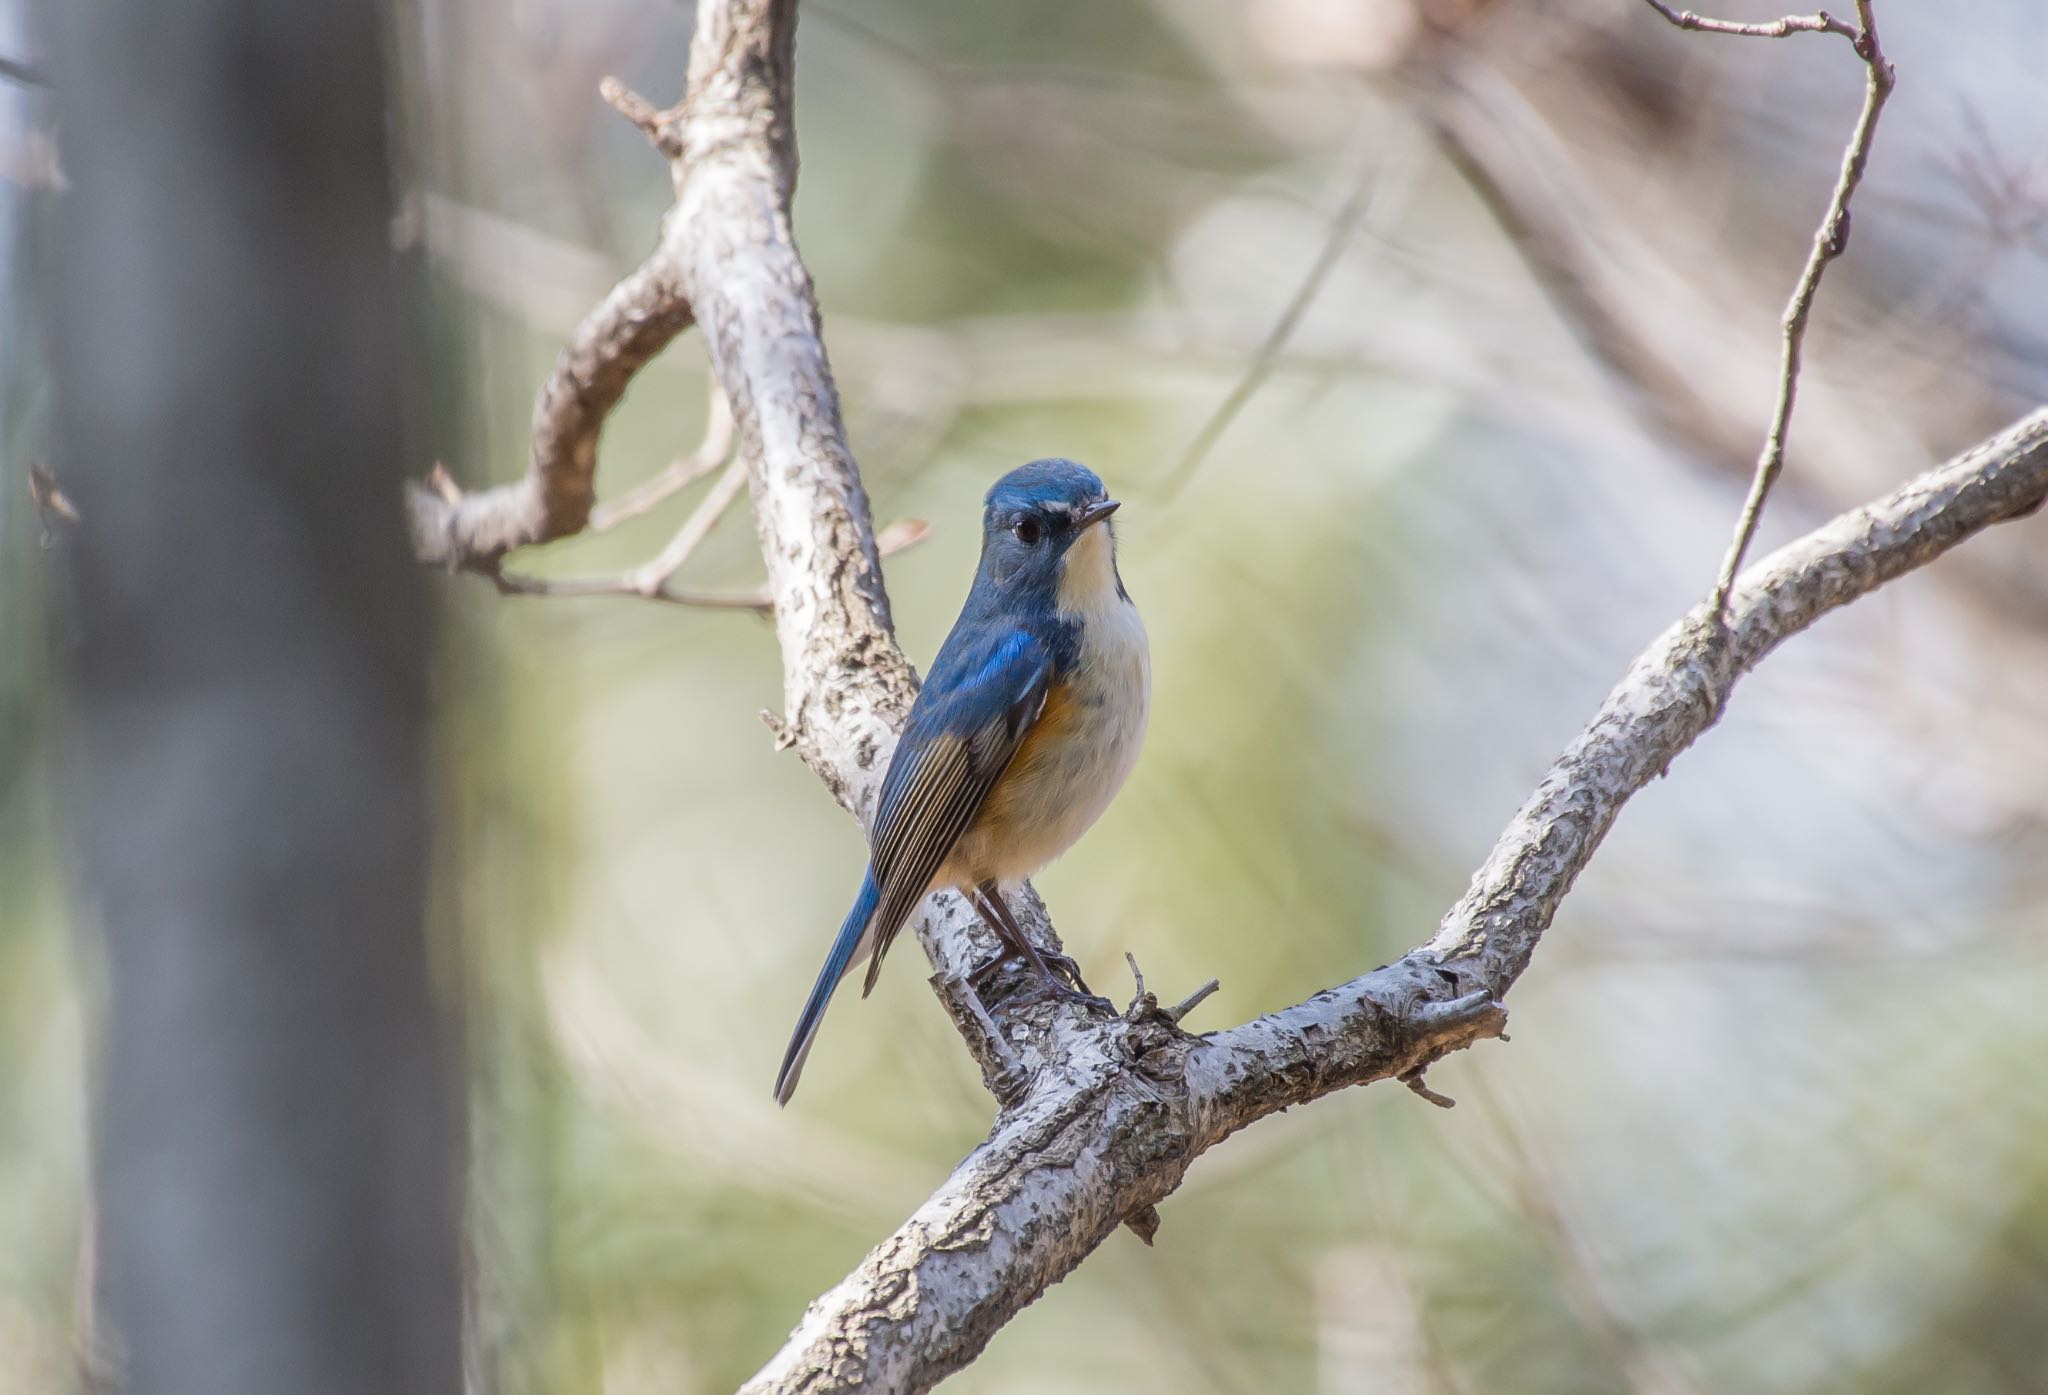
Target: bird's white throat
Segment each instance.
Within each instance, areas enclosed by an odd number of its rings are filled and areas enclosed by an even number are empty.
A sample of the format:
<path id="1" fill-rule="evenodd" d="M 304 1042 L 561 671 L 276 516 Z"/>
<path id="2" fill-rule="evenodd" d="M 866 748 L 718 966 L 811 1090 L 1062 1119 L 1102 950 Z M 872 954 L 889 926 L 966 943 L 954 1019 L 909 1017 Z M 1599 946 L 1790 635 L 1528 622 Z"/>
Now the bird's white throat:
<path id="1" fill-rule="evenodd" d="M 1106 615 L 1129 604 L 1122 595 L 1115 567 L 1114 542 L 1107 523 L 1098 523 L 1087 528 L 1068 548 L 1064 556 L 1056 596 L 1056 607 L 1064 615 L 1077 618 Z"/>

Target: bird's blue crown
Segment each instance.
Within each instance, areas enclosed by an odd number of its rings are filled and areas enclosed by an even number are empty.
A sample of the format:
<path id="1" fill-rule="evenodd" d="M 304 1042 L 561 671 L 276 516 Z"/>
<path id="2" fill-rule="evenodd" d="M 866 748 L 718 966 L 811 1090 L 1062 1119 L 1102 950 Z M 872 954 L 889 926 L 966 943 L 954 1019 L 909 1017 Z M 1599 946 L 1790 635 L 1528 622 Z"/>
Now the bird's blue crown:
<path id="1" fill-rule="evenodd" d="M 1079 462 L 1061 458 L 1047 458 L 1030 462 L 1008 472 L 991 487 L 985 499 L 985 524 L 991 528 L 1007 526 L 1006 521 L 1021 513 L 1062 506 L 1074 512 L 1106 497 L 1102 479 Z"/>

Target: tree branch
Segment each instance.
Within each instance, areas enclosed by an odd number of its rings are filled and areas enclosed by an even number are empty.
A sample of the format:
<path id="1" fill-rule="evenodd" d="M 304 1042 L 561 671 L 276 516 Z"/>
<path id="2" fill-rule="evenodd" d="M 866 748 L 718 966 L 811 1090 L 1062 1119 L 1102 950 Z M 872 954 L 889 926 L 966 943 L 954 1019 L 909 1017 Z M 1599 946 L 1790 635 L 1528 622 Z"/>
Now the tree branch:
<path id="1" fill-rule="evenodd" d="M 1559 757 L 1431 940 L 1394 963 L 1237 1028 L 1192 1039 L 1162 1020 L 1060 1022 L 1025 1093 L 931 1199 L 839 1285 L 814 1303 L 782 1351 L 743 1388 L 743 1395 L 812 1395 L 847 1390 L 919 1392 L 970 1362 L 1005 1321 L 1073 1268 L 1123 1221 L 1173 1192 L 1193 1158 L 1231 1133 L 1273 1113 L 1353 1085 L 1413 1076 L 1439 1056 L 1500 1032 L 1506 1016 L 1498 1001 L 1523 970 L 1553 915 L 1625 803 L 1718 719 L 1737 680 L 1779 644 L 1823 615 L 1937 556 L 1985 527 L 2036 510 L 2048 496 L 2048 407 L 1878 502 L 1844 515 L 1751 568 L 1732 591 L 1724 626 L 1707 602 L 1667 629 L 1633 665 L 1581 735 Z"/>
<path id="2" fill-rule="evenodd" d="M 1823 11 L 1811 16 L 1788 16 L 1765 24 L 1744 24 L 1703 18 L 1689 11 L 1677 12 L 1660 0 L 1646 0 L 1655 11 L 1680 28 L 1731 35 L 1782 37 L 1794 32 L 1822 32 L 1846 35 L 1867 69 L 1866 95 L 1844 152 L 1837 180 L 1806 260 L 1781 319 L 1782 337 L 1776 398 L 1766 436 L 1735 532 L 1722 564 L 1712 598 L 1716 615 L 1724 612 L 1739 569 L 1754 538 L 1769 491 L 1781 473 L 1800 372 L 1804 338 L 1819 285 L 1829 263 L 1846 251 L 1851 228 L 1849 205 L 1866 167 L 1878 117 L 1895 84 L 1895 69 L 1884 54 L 1875 25 L 1872 0 L 1856 0 L 1859 25 L 1854 28 Z"/>
<path id="3" fill-rule="evenodd" d="M 1833 33 L 1856 39 L 1858 30 L 1823 10 L 1810 15 L 1788 15 L 1770 22 L 1752 23 L 1736 22 L 1704 17 L 1688 10 L 1680 11 L 1661 0 L 1646 0 L 1652 9 L 1679 28 L 1694 31 L 1739 36 L 1780 38 L 1799 32 Z"/>
<path id="4" fill-rule="evenodd" d="M 731 454 L 735 427 L 722 389 L 713 377 L 709 387 L 705 433 L 695 451 L 676 458 L 658 474 L 612 502 L 593 507 L 587 526 L 592 532 L 604 533 L 631 519 L 643 515 L 689 485 L 720 468 Z"/>
<path id="5" fill-rule="evenodd" d="M 1701 605 L 1653 643 L 1547 775 L 1432 939 L 1399 960 L 1284 1010 L 1203 1038 L 1188 1036 L 1170 1014 L 1143 992 L 1125 1015 L 1013 993 L 1021 977 L 1000 979 L 982 1003 L 964 984 L 965 971 L 994 941 L 952 894 L 930 897 L 918 929 L 940 994 L 1003 1106 L 990 1135 L 903 1226 L 816 1304 L 746 1392 L 923 1391 L 974 1359 L 999 1328 L 1123 1224 L 1149 1237 L 1157 1211 L 1198 1154 L 1266 1115 L 1350 1086 L 1394 1077 L 1418 1086 L 1435 1059 L 1503 1030 L 1505 995 L 1624 803 L 1717 719 L 1736 681 L 1776 645 L 1823 614 L 2048 497 L 2048 408 L 1965 456 L 1788 547 L 1746 573 L 1726 606 Z M 894 639 L 869 506 L 847 443 L 810 279 L 793 243 L 789 212 L 796 167 L 790 104 L 795 0 L 702 0 L 683 102 L 665 112 L 615 86 L 607 91 L 670 160 L 677 198 L 663 229 L 663 288 L 669 304 L 692 306 L 732 412 L 765 560 L 784 671 L 786 718 L 769 721 L 849 811 L 867 817 L 916 680 Z M 1035 894 L 1019 899 L 1031 932 L 1057 945 Z M 614 353 L 618 390 L 640 361 Z"/>
<path id="6" fill-rule="evenodd" d="M 585 527 L 593 509 L 597 443 L 606 418 L 622 397 L 631 378 L 692 322 L 690 305 L 679 289 L 674 230 L 666 227 L 661 241 L 643 264 L 621 281 L 572 333 L 535 400 L 528 471 L 520 481 L 465 495 L 444 474 L 407 490 L 414 552 L 423 561 L 452 570 L 492 571 L 507 551 L 572 535 Z"/>

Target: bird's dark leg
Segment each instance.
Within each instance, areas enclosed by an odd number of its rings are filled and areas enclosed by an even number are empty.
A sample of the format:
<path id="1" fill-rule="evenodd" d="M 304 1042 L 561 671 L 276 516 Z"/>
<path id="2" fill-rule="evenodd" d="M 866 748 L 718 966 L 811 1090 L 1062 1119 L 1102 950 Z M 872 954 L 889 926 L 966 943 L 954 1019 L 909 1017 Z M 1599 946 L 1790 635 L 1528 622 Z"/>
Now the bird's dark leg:
<path id="1" fill-rule="evenodd" d="M 968 976 L 970 981 L 979 982 L 1013 957 L 1029 959 L 1031 951 L 1028 945 L 1019 945 L 1011 926 L 1011 917 L 998 912 L 990 903 L 992 884 L 985 883 L 962 890 L 964 894 L 990 929 L 997 935 L 999 942 L 996 952 L 970 969 Z"/>
<path id="2" fill-rule="evenodd" d="M 1081 976 L 1077 962 L 1063 953 L 1041 951 L 1017 923 L 994 881 L 977 884 L 967 892 L 968 898 L 1002 943 L 1002 948 L 990 959 L 972 970 L 968 978 L 977 982 L 1012 956 L 1023 958 L 1029 963 L 1044 984 L 1058 996 L 1080 999 L 1091 1002 L 1107 1002 L 1090 992 Z M 1064 978 L 1054 972 L 1055 964 L 1065 974 Z"/>

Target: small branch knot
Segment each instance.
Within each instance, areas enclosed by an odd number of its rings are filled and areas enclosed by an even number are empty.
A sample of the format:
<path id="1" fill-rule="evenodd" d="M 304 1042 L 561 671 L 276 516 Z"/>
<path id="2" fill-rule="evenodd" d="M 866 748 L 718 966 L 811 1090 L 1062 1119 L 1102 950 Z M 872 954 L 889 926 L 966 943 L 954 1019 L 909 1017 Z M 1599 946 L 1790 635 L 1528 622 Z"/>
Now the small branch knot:
<path id="1" fill-rule="evenodd" d="M 1399 1077 L 1402 1083 L 1421 1098 L 1438 1107 L 1448 1109 L 1455 1107 L 1456 1103 L 1455 1099 L 1435 1091 L 1428 1086 L 1425 1079 L 1425 1068 L 1418 1068 Z"/>
<path id="2" fill-rule="evenodd" d="M 685 113 L 686 102 L 679 102 L 674 108 L 660 109 L 615 77 L 607 76 L 600 82 L 599 93 L 605 101 L 642 131 L 659 151 L 671 161 L 680 159 L 683 149 L 680 127 Z"/>
<path id="3" fill-rule="evenodd" d="M 799 738 L 798 726 L 794 721 L 784 719 L 768 709 L 761 709 L 758 716 L 774 737 L 773 749 L 777 754 L 786 751 L 795 746 Z"/>

